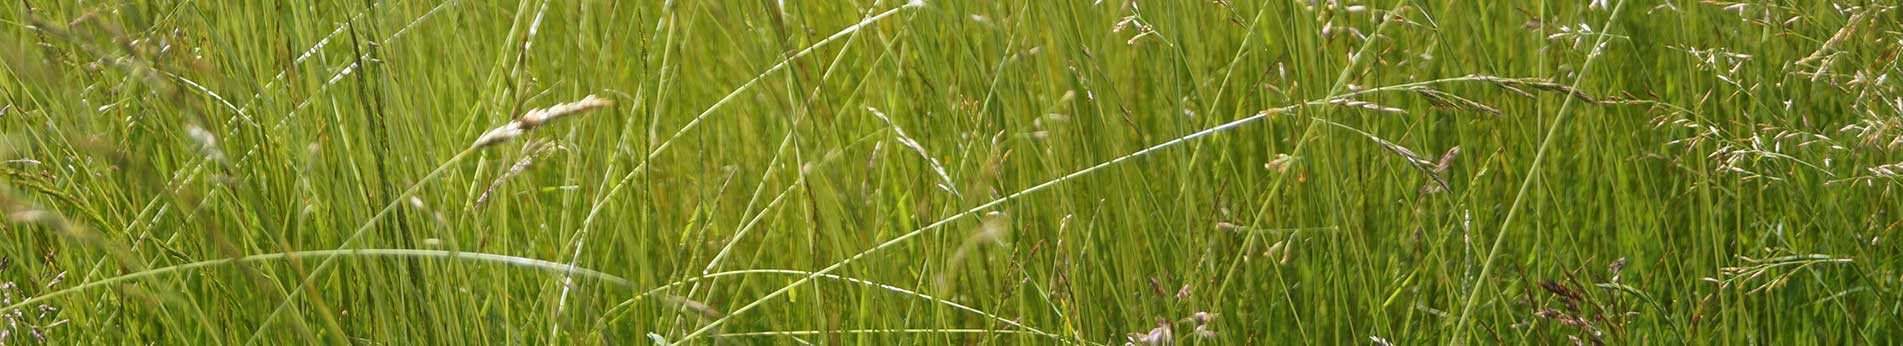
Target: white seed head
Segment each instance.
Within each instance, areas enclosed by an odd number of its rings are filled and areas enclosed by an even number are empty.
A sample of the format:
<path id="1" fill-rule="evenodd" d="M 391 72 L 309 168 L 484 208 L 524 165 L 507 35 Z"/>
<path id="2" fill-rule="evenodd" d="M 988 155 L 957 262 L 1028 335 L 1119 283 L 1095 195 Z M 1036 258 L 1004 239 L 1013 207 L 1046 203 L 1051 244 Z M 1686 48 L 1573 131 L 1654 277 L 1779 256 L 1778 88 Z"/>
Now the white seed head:
<path id="1" fill-rule="evenodd" d="M 547 122 L 564 116 L 581 113 L 595 109 L 608 107 L 613 105 L 612 101 L 600 98 L 594 95 L 588 95 L 582 99 L 574 102 L 559 104 L 545 108 L 532 110 L 522 115 L 517 121 L 523 123 L 524 129 L 531 129 Z"/>
<path id="2" fill-rule="evenodd" d="M 512 121 L 504 125 L 490 130 L 482 134 L 472 145 L 474 147 L 486 147 L 486 146 L 507 141 L 521 135 L 525 131 L 522 127 L 522 123 L 516 121 Z"/>
<path id="3" fill-rule="evenodd" d="M 510 140 L 551 121 L 563 117 L 582 113 L 596 109 L 613 106 L 613 101 L 589 95 L 580 100 L 528 111 L 516 119 L 508 123 L 490 130 L 480 136 L 471 146 L 479 148 Z"/>

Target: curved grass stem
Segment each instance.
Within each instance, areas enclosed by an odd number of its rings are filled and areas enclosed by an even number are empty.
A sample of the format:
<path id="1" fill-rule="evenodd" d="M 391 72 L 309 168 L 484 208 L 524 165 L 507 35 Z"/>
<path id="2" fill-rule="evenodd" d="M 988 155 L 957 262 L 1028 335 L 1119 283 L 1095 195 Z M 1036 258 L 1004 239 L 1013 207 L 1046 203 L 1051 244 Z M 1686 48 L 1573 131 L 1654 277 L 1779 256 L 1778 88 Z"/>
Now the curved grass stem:
<path id="1" fill-rule="evenodd" d="M 379 222 L 393 212 L 404 201 L 419 192 L 424 185 L 440 177 L 448 168 L 465 159 L 478 150 L 477 146 L 471 146 L 459 152 L 444 162 L 395 197 L 375 214 L 368 219 L 343 240 L 334 251 L 344 251 L 356 245 L 357 241 Z M 319 265 L 303 278 L 295 288 L 286 292 L 306 292 L 309 285 L 331 268 L 338 257 L 334 254 L 323 255 Z M 248 344 L 259 340 L 266 329 L 295 303 L 297 295 L 293 294 L 277 306 L 258 327 L 253 333 Z"/>
<path id="2" fill-rule="evenodd" d="M 0 309 L 0 311 L 10 311 L 30 306 L 68 295 L 103 287 L 169 274 L 204 268 L 243 263 L 266 262 L 316 257 L 332 260 L 344 257 L 434 258 L 503 264 L 587 277 L 620 286 L 633 288 L 633 283 L 627 279 L 590 269 L 549 261 L 523 257 L 484 253 L 418 249 L 335 249 L 298 251 L 252 255 L 233 258 L 214 259 L 143 270 L 113 277 L 85 282 L 67 288 L 26 299 Z"/>

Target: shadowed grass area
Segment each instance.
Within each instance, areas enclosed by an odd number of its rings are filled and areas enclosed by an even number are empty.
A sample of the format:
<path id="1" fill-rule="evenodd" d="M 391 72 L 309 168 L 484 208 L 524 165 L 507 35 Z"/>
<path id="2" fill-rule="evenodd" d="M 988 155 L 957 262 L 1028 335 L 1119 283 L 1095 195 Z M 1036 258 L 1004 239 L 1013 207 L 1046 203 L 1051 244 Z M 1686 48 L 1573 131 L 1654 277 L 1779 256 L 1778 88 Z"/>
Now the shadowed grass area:
<path id="1" fill-rule="evenodd" d="M 0 3 L 0 269 L 0 344 L 413 344 L 1126 344 L 1889 344 L 1903 339 L 1903 253 L 1893 239 L 1903 227 L 1903 8 L 1883 1 L 1235 1 L 902 1 L 368 1 L 352 2 Z"/>

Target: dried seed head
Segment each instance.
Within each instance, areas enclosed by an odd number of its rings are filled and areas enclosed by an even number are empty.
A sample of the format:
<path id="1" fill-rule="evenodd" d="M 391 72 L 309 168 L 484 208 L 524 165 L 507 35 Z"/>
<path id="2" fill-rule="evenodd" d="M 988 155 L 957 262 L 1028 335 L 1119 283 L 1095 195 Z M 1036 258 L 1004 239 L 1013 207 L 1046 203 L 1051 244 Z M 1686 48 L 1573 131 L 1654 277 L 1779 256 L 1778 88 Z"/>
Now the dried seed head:
<path id="1" fill-rule="evenodd" d="M 1385 106 L 1375 103 L 1351 99 L 1332 99 L 1328 103 L 1351 108 L 1360 108 L 1372 111 L 1399 114 L 1407 114 L 1405 110 L 1398 108 Z"/>
<path id="2" fill-rule="evenodd" d="M 1872 173 L 1872 175 L 1880 177 L 1894 177 L 1903 176 L 1903 162 L 1877 166 L 1867 168 L 1868 171 Z"/>
<path id="3" fill-rule="evenodd" d="M 1627 258 L 1622 257 L 1608 265 L 1608 271 L 1611 277 L 1609 281 L 1616 283 L 1620 281 L 1621 275 L 1628 262 Z"/>
<path id="4" fill-rule="evenodd" d="M 1264 165 L 1266 169 L 1279 173 L 1285 173 L 1293 162 L 1296 161 L 1296 157 L 1284 153 L 1282 154 L 1277 154 L 1277 157 Z"/>
<path id="5" fill-rule="evenodd" d="M 1215 317 L 1215 315 L 1204 311 L 1200 311 L 1191 315 L 1189 318 L 1199 324 L 1211 322 Z"/>
<path id="6" fill-rule="evenodd" d="M 1450 169 L 1454 159 L 1458 156 L 1461 150 L 1459 146 L 1453 146 L 1445 152 L 1436 164 L 1433 171 L 1436 173 L 1444 173 L 1449 169 Z"/>
<path id="7" fill-rule="evenodd" d="M 1158 327 L 1152 329 L 1146 333 L 1131 333 L 1126 336 L 1126 345 L 1169 345 L 1174 344 L 1174 338 L 1171 323 L 1166 320 L 1158 320 Z"/>
<path id="8" fill-rule="evenodd" d="M 1383 337 L 1377 336 L 1371 336 L 1369 337 L 1371 344 L 1378 346 L 1393 346 L 1392 342 Z"/>
<path id="9" fill-rule="evenodd" d="M 525 154 L 512 165 L 503 173 L 491 182 L 487 188 L 481 193 L 473 203 L 472 208 L 481 208 L 490 198 L 492 193 L 512 178 L 522 173 L 535 163 L 537 159 L 559 149 L 563 149 L 562 145 L 541 141 L 530 140 L 523 145 L 523 150 Z"/>
<path id="10" fill-rule="evenodd" d="M 474 147 L 484 147 L 509 140 L 519 136 L 525 132 L 520 122 L 512 121 L 504 125 L 485 132 L 471 145 Z"/>
<path id="11" fill-rule="evenodd" d="M 549 107 L 530 111 L 522 115 L 517 121 L 521 122 L 524 130 L 532 129 L 545 123 L 561 117 L 588 111 L 595 109 L 608 107 L 613 105 L 612 101 L 592 95 L 588 95 L 582 99 L 574 102 L 559 104 Z"/>
<path id="12" fill-rule="evenodd" d="M 600 108 L 613 106 L 613 102 L 593 95 L 589 95 L 580 100 L 528 111 L 513 121 L 485 132 L 471 146 L 479 148 L 510 140 L 551 121 L 566 116 L 578 114 Z"/>

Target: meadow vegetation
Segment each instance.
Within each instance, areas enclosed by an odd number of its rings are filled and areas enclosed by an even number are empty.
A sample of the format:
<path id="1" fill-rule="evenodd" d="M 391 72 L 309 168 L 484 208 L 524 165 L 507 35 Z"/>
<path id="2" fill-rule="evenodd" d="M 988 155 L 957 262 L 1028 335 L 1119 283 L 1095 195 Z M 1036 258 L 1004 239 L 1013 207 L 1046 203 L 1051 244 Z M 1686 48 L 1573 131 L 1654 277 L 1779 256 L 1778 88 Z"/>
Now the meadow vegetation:
<path id="1" fill-rule="evenodd" d="M 1903 10 L 1892 0 L 889 1 L 22 1 L 0 3 L 0 325 L 0 345 L 13 344 L 1232 344 L 1897 344 L 1903 337 L 1903 82 Z"/>

